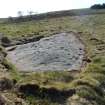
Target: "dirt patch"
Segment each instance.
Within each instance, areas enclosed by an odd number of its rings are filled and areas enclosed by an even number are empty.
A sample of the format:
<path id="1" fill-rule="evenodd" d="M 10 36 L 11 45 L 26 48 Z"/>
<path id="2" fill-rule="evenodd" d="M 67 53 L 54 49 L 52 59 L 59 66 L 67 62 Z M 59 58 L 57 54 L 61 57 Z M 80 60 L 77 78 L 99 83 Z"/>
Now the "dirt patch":
<path id="1" fill-rule="evenodd" d="M 85 54 L 84 47 L 83 43 L 76 37 L 74 33 L 61 33 L 54 35 L 50 37 L 44 38 L 36 42 L 28 43 L 29 44 L 18 45 L 14 48 L 16 49 L 10 50 L 8 52 L 8 56 L 7 56 L 13 64 L 15 64 L 17 68 L 21 71 L 27 71 L 25 72 L 36 71 L 46 71 L 50 70 L 51 71 L 68 70 L 79 70 L 81 67 L 83 62 L 84 54 Z M 10 47 L 6 49 L 10 49 L 12 47 Z"/>

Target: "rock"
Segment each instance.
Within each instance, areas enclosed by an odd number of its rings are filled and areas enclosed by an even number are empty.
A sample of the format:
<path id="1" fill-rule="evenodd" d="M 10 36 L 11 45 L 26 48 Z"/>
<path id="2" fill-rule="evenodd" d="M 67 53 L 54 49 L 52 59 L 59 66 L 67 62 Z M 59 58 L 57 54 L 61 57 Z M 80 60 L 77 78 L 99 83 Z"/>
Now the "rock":
<path id="1" fill-rule="evenodd" d="M 4 103 L 6 103 L 5 99 L 0 95 L 0 105 L 7 105 Z"/>
<path id="2" fill-rule="evenodd" d="M 14 46 L 7 48 L 7 51 L 11 51 L 15 50 L 17 46 Z"/>
<path id="3" fill-rule="evenodd" d="M 27 105 L 21 98 L 17 98 L 15 102 L 15 105 Z"/>
<path id="4" fill-rule="evenodd" d="M 85 99 L 87 98 L 82 98 L 77 95 L 73 95 L 72 97 L 68 98 L 67 103 L 66 105 L 99 105 L 93 100 L 94 101 L 90 100 L 92 101 Z"/>
<path id="5" fill-rule="evenodd" d="M 26 44 L 21 45 L 17 45 L 17 46 L 14 50 L 10 51 L 8 51 L 8 56 L 7 56 L 11 61 L 14 65 L 15 64 L 18 69 L 18 70 L 27 71 L 25 72 L 36 71 L 49 71 L 47 70 L 53 71 L 66 70 L 70 70 L 74 69 L 79 70 L 82 64 L 82 61 L 85 53 L 84 50 L 84 46 L 79 39 L 76 38 L 74 33 L 61 33 L 48 37 L 40 39 L 40 38 L 38 39 L 39 41 Z"/>

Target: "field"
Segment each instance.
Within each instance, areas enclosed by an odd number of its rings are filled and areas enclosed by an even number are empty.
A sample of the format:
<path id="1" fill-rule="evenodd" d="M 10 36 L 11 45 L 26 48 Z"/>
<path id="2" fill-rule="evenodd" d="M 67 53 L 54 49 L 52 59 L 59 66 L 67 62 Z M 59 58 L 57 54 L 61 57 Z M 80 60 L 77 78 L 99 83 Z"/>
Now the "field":
<path id="1" fill-rule="evenodd" d="M 105 52 L 105 10 L 95 10 L 95 12 L 90 14 L 91 10 L 87 10 L 90 12 L 85 14 L 82 14 L 84 10 L 77 10 L 77 15 L 72 15 L 72 16 L 67 15 L 57 16 L 59 17 L 46 18 L 37 20 L 33 19 L 29 21 L 26 19 L 28 21 L 20 22 L 7 22 L 7 19 L 2 20 L 0 23 L 0 33 L 2 33 L 11 40 L 18 40 L 24 38 L 39 36 L 43 36 L 44 37 L 52 35 L 55 33 L 66 32 L 74 32 L 76 33 L 78 38 L 84 43 L 86 52 L 86 58 L 84 59 L 87 63 L 86 64 L 81 70 L 81 72 L 65 72 L 67 71 L 59 72 L 53 72 L 23 73 L 17 72 L 16 68 L 9 62 L 5 59 L 2 64 L 9 70 L 10 77 L 17 80 L 17 85 L 21 86 L 20 87 L 20 91 L 25 94 L 24 95 L 26 103 L 29 103 L 26 105 L 43 105 L 56 105 L 85 105 L 83 104 L 90 105 L 105 105 Z M 63 93 L 64 97 L 60 97 Z M 30 91 L 33 89 L 33 88 L 37 90 Z M 34 92 L 36 94 L 30 94 Z M 26 87 L 30 86 L 30 88 Z M 70 93 L 69 95 L 66 93 Z M 82 15 L 80 15 L 81 12 Z M 75 13 L 76 14 L 76 10 Z"/>

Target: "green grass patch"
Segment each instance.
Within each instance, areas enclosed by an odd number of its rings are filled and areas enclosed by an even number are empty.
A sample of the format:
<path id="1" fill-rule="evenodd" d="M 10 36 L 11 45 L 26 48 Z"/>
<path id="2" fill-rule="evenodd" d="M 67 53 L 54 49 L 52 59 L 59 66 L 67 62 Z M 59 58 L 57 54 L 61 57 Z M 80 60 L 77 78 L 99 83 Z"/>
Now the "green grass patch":
<path id="1" fill-rule="evenodd" d="M 21 79 L 19 83 L 20 84 L 25 84 L 30 83 L 39 85 L 40 87 L 51 88 L 51 87 L 56 88 L 60 90 L 67 88 L 69 83 L 72 81 L 73 81 L 74 77 L 73 75 L 66 71 L 60 71 L 62 72 L 58 71 L 51 71 L 47 72 L 43 72 L 29 73 L 25 74 L 27 73 L 22 73 L 21 75 Z"/>

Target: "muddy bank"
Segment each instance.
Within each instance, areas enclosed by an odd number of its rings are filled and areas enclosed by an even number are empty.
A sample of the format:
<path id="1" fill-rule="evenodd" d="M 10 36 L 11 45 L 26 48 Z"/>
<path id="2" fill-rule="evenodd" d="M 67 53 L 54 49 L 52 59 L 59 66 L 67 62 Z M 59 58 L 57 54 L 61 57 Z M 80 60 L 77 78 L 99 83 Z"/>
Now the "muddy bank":
<path id="1" fill-rule="evenodd" d="M 73 69 L 78 70 L 80 69 L 83 62 L 84 54 L 85 54 L 84 47 L 84 46 L 80 41 L 74 34 L 75 33 L 60 33 L 55 35 L 54 35 L 50 37 L 40 39 L 39 41 L 26 44 L 21 45 L 17 45 L 14 49 L 8 51 L 8 56 L 7 56 L 13 64 L 15 64 L 17 68 L 21 71 L 27 71 L 25 72 L 34 71 L 44 71 L 51 70 L 49 71 L 64 70 L 71 70 Z M 6 49 L 9 49 L 13 47 L 10 47 Z"/>
<path id="2" fill-rule="evenodd" d="M 76 91 L 75 89 L 61 90 L 57 89 L 52 87 L 53 88 L 47 88 L 41 87 L 35 84 L 23 84 L 19 86 L 18 87 L 18 91 L 22 93 L 23 93 L 23 97 L 25 97 L 25 95 L 29 96 L 27 95 L 32 95 L 36 97 L 45 98 L 46 97 L 54 102 L 57 102 L 62 103 L 66 102 L 66 99 L 70 97 L 77 92 Z"/>

